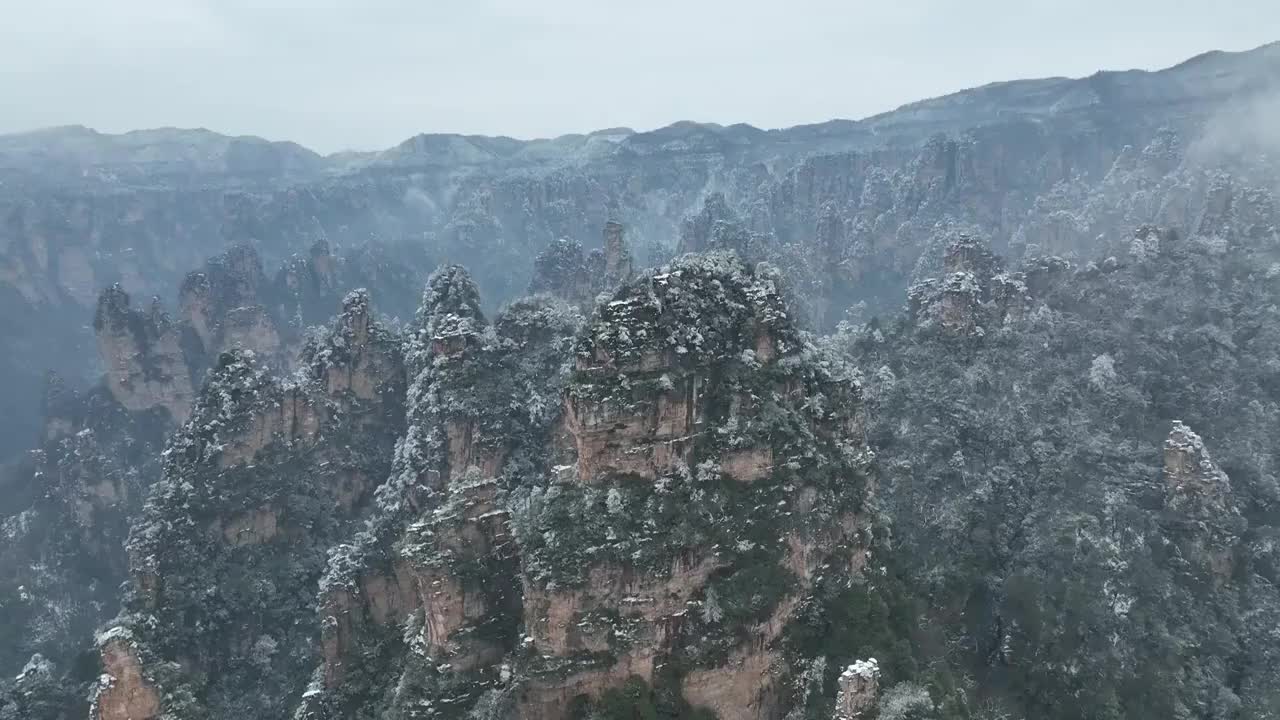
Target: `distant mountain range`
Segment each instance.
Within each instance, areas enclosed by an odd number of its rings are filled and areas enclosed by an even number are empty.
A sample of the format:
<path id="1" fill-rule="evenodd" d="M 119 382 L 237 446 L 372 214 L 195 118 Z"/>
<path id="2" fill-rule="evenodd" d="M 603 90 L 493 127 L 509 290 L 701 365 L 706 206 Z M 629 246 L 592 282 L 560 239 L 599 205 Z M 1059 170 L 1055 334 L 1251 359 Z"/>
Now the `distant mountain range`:
<path id="1" fill-rule="evenodd" d="M 792 268 L 801 283 L 814 283 L 819 322 L 834 322 L 847 304 L 893 305 L 938 224 L 961 225 L 989 233 L 997 249 L 1007 246 L 1057 184 L 1070 181 L 1101 182 L 1127 147 L 1145 148 L 1163 129 L 1187 144 L 1220 127 L 1204 165 L 1228 165 L 1243 178 L 1265 153 L 1253 147 L 1238 162 L 1222 156 L 1221 148 L 1266 131 L 1268 103 L 1280 98 L 1280 43 L 1245 52 L 1211 52 L 1160 71 L 1101 72 L 1083 79 L 1052 78 L 998 83 L 916 103 L 859 121 L 840 120 L 776 130 L 685 121 L 645 133 L 622 127 L 538 140 L 451 134 L 420 134 L 382 152 L 349 152 L 323 156 L 294 143 L 222 135 L 206 130 L 154 129 L 112 135 L 77 126 L 0 136 L 0 391 L 0 452 L 24 449 L 33 435 L 42 374 L 56 368 L 74 385 L 87 386 L 98 374 L 87 326 L 99 293 L 116 282 L 134 297 L 175 297 L 185 272 L 237 244 L 251 244 L 269 269 L 324 240 L 340 256 L 377 244 L 373 256 L 466 264 L 494 305 L 524 293 L 539 251 L 562 238 L 596 249 L 607 220 L 622 221 L 641 264 L 659 264 L 678 252 L 726 243 Z M 1193 153 L 1181 146 L 1153 172 L 1168 173 Z"/>
<path id="2" fill-rule="evenodd" d="M 1241 52 L 1210 51 L 1161 71 L 1102 71 L 1086 78 L 1048 78 L 999 82 L 913 103 L 860 120 L 837 120 L 768 131 L 745 124 L 723 125 L 685 121 L 649 131 L 615 128 L 534 140 L 448 133 L 419 135 L 379 152 L 341 152 L 323 156 L 295 143 L 270 141 L 252 136 L 227 136 L 205 129 L 158 128 L 112 135 L 76 125 L 0 136 L 0 174 L 10 184 L 19 181 L 74 185 L 153 186 L 158 183 L 241 184 L 306 181 L 367 170 L 482 167 L 529 168 L 585 163 L 633 153 L 637 155 L 707 153 L 748 156 L 753 159 L 916 145 L 936 133 L 956 133 L 978 126 L 1027 120 L 1088 130 L 1140 113 L 1164 125 L 1201 122 L 1228 104 L 1280 90 L 1280 46 L 1280 42 Z"/>
<path id="3" fill-rule="evenodd" d="M 634 720 L 1254 719 L 1280 715 L 1280 73 L 1280 44 L 1241 53 L 1207 53 L 1165 70 L 999 83 L 909 105 L 884 115 L 776 130 L 686 122 L 647 132 L 616 128 L 543 140 L 437 134 L 417 136 L 383 152 L 319 155 L 296 144 L 175 128 L 106 135 L 78 126 L 0 137 L 0 720 L 347 720 Z"/>

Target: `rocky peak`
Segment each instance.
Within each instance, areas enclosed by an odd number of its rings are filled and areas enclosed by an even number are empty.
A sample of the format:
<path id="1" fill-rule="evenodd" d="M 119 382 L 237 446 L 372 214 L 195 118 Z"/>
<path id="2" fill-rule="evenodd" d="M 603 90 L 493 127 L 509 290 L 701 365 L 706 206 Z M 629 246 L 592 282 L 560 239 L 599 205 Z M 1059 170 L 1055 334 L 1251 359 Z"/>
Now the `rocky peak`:
<path id="1" fill-rule="evenodd" d="M 348 295 L 341 314 L 306 346 L 302 371 L 287 379 L 276 378 L 252 351 L 234 348 L 219 355 L 193 407 L 191 418 L 172 438 L 165 452 L 165 468 L 131 534 L 128 547 L 132 583 L 125 614 L 116 623 L 132 640 L 133 653 L 107 644 L 100 649 L 104 665 L 119 665 L 121 680 L 100 690 L 99 708 L 111 707 L 111 698 L 156 696 L 160 711 L 181 717 L 193 710 L 193 695 L 223 714 L 249 712 L 227 688 L 257 686 L 276 703 L 267 713 L 282 717 L 311 669 L 313 598 L 324 567 L 326 549 L 350 538 L 372 500 L 374 483 L 388 474 L 394 439 L 403 433 L 405 381 L 399 338 L 374 320 L 367 293 L 359 290 Z M 252 610 L 253 620 L 219 611 L 218 607 Z M 274 673 L 264 677 L 262 663 L 270 663 Z"/>
<path id="2" fill-rule="evenodd" d="M 486 325 L 470 278 L 455 268 L 433 277 L 412 338 L 407 428 L 367 533 L 334 553 L 320 591 L 322 661 L 297 717 L 314 719 L 350 716 L 385 697 L 393 716 L 429 706 L 460 714 L 501 705 L 505 716 L 547 720 L 574 718 L 575 698 L 593 704 L 626 687 L 660 687 L 686 708 L 710 708 L 724 718 L 773 717 L 786 701 L 785 629 L 804 595 L 821 576 L 858 575 L 866 559 L 866 482 L 857 379 L 850 369 L 820 354 L 793 326 L 774 272 L 722 255 L 684 260 L 626 284 L 605 301 L 574 342 L 572 314 L 543 299 L 516 303 Z M 436 351 L 441 328 L 464 327 L 468 340 L 458 352 Z"/>
<path id="3" fill-rule="evenodd" d="M 189 273 L 181 287 L 179 297 L 182 318 L 199 341 L 199 352 L 210 360 L 223 351 L 236 347 L 254 350 L 265 360 L 283 367 L 288 364 L 289 354 L 278 321 L 271 313 L 266 295 L 266 282 L 256 250 L 251 245 L 236 245 L 226 252 L 209 260 L 202 271 Z"/>
<path id="4" fill-rule="evenodd" d="M 947 334 L 961 337 L 980 336 L 988 330 L 1022 318 L 1033 296 L 1025 272 L 1005 272 L 1002 260 L 992 252 L 985 240 L 961 232 L 950 239 L 943 254 L 942 278 L 927 278 L 913 285 L 908 292 L 908 308 L 921 327 L 939 326 Z"/>
<path id="5" fill-rule="evenodd" d="M 854 720 L 873 716 L 879 696 L 880 667 L 875 658 L 869 658 L 865 660 L 859 660 L 847 667 L 838 678 L 838 691 L 834 720 Z"/>
<path id="6" fill-rule="evenodd" d="M 611 220 L 605 224 L 603 247 L 584 256 L 581 243 L 565 239 L 555 240 L 536 257 L 530 293 L 548 293 L 586 310 L 592 306 L 600 293 L 611 291 L 631 278 L 634 270 L 633 256 L 625 237 L 625 227 L 619 222 Z"/>
<path id="7" fill-rule="evenodd" d="M 106 371 L 106 384 L 113 397 L 127 409 L 134 412 L 162 408 L 176 421 L 180 422 L 186 418 L 193 393 L 189 371 L 181 344 L 181 331 L 160 308 L 158 301 L 153 302 L 149 314 L 131 308 L 129 295 L 117 284 L 104 291 L 99 301 L 94 323 L 100 356 Z"/>
<path id="8" fill-rule="evenodd" d="M 1230 482 L 1227 476 L 1213 461 L 1201 437 L 1179 420 L 1175 420 L 1164 444 L 1164 475 L 1167 504 L 1171 509 L 1199 520 L 1220 521 L 1236 511 Z"/>
<path id="9" fill-rule="evenodd" d="M 909 165 L 914 175 L 915 187 L 934 194 L 950 188 L 958 182 L 959 158 L 961 143 L 941 133 L 928 138 L 915 160 Z"/>
<path id="10" fill-rule="evenodd" d="M 565 305 L 542 297 L 511 304 L 488 326 L 478 310 L 478 297 L 464 270 L 446 269 L 432 277 L 410 345 L 412 383 L 408 392 L 407 431 L 398 443 L 390 476 L 378 492 L 377 508 L 366 534 L 334 554 L 321 586 L 322 658 L 314 691 L 303 704 L 300 717 L 340 717 L 351 710 L 341 703 L 402 674 L 399 703 L 412 703 L 421 682 L 433 683 L 434 671 L 424 678 L 419 674 L 424 657 L 447 673 L 473 673 L 496 679 L 498 663 L 517 640 L 520 600 L 517 548 L 510 535 L 508 491 L 530 467 L 544 465 L 552 419 L 578 319 Z M 350 671 L 353 661 L 378 648 L 397 647 L 403 661 L 384 678 Z M 436 352 L 431 343 L 441 322 L 454 327 L 464 316 L 471 325 L 467 343 L 457 352 Z M 475 698 L 464 693 L 453 700 L 435 699 L 453 704 Z"/>
<path id="11" fill-rule="evenodd" d="M 824 561 L 856 573 L 861 561 L 844 554 L 858 545 L 856 508 L 830 509 L 835 520 L 805 529 L 790 524 L 791 510 L 771 516 L 777 524 L 757 537 L 751 508 L 784 507 L 803 514 L 826 501 L 822 485 L 838 476 L 857 477 L 859 389 L 855 378 L 818 371 L 812 352 L 793 325 L 772 270 L 747 267 L 729 253 L 687 257 L 624 286 L 600 306 L 577 344 L 577 369 L 566 390 L 565 416 L 556 446 L 557 466 L 533 526 L 520 529 L 525 623 L 535 654 L 520 707 L 521 717 L 564 718 L 575 694 L 598 699 L 634 674 L 646 683 L 667 684 L 662 667 L 679 666 L 681 677 L 670 690 L 690 706 L 709 709 L 724 717 L 772 717 L 780 705 L 779 642 L 792 612 Z M 774 415 L 794 419 L 804 436 L 843 445 L 849 454 L 822 455 L 842 468 L 833 475 L 807 475 L 796 465 L 799 436 L 770 435 L 762 418 Z M 691 507 L 730 488 L 757 499 L 728 508 L 722 522 L 699 519 Z M 787 579 L 746 613 L 738 582 L 766 583 Z M 801 397 L 816 400 L 813 417 L 801 405 Z"/>
<path id="12" fill-rule="evenodd" d="M 705 251 L 712 248 L 718 234 L 723 234 L 723 230 L 717 233 L 717 226 L 724 224 L 734 225 L 737 220 L 736 214 L 731 210 L 723 193 L 715 192 L 708 195 L 703 201 L 700 210 L 695 214 L 685 218 L 681 225 L 677 254 Z"/>
<path id="13" fill-rule="evenodd" d="M 418 314 L 421 329 L 419 335 L 429 342 L 433 353 L 439 355 L 454 355 L 460 353 L 470 344 L 474 343 L 487 323 L 481 305 L 479 290 L 464 267 L 452 265 L 440 269 L 429 279 Z"/>
<path id="14" fill-rule="evenodd" d="M 585 306 L 593 300 L 594 276 L 589 272 L 582 244 L 562 237 L 551 242 L 535 259 L 533 276 L 529 288 L 530 293 L 548 293 L 576 305 Z"/>
<path id="15" fill-rule="evenodd" d="M 599 308 L 578 350 L 579 369 L 603 368 L 652 370 L 662 366 L 706 365 L 719 362 L 748 349 L 763 363 L 798 347 L 798 338 L 782 296 L 778 275 L 766 266 L 758 272 L 743 265 L 732 253 L 721 252 L 674 262 L 670 267 L 621 288 Z"/>
<path id="16" fill-rule="evenodd" d="M 337 401 L 349 392 L 358 402 L 371 403 L 391 411 L 401 412 L 405 378 L 404 359 L 400 339 L 375 320 L 368 290 L 359 289 L 351 292 L 344 298 L 341 311 L 325 332 L 309 341 L 302 350 L 302 363 L 316 380 L 322 383 L 330 397 Z"/>
<path id="17" fill-rule="evenodd" d="M 317 277 L 325 286 L 330 287 L 334 285 L 335 270 L 334 261 L 329 242 L 322 238 L 315 241 L 309 249 L 308 253 L 312 263 L 312 267 Z"/>
<path id="18" fill-rule="evenodd" d="M 1000 283 L 998 287 L 992 288 L 992 279 L 1002 264 L 985 242 L 967 234 L 959 234 L 948 246 L 944 255 L 944 278 L 942 284 L 942 327 L 952 333 L 967 334 L 975 330 L 978 322 L 977 310 L 983 303 L 989 301 L 994 290 L 1003 293 L 1011 289 L 1008 283 Z"/>
<path id="19" fill-rule="evenodd" d="M 262 290 L 266 283 L 261 260 L 257 251 L 251 244 L 238 244 L 233 246 L 224 253 L 211 259 L 208 263 L 208 271 L 219 294 L 219 303 L 224 307 L 234 307 L 257 304 Z"/>
<path id="20" fill-rule="evenodd" d="M 259 302 L 269 305 L 281 324 L 296 333 L 309 325 L 322 323 L 327 320 L 343 284 L 343 274 L 349 272 L 348 264 L 333 256 L 328 241 L 322 238 L 315 241 L 305 253 L 295 254 L 280 267 L 271 286 L 265 289 Z"/>
<path id="21" fill-rule="evenodd" d="M 745 267 L 734 255 L 723 253 L 681 260 L 660 272 L 623 287 L 598 309 L 576 350 L 578 374 L 566 397 L 566 422 L 577 441 L 578 477 L 586 483 L 612 473 L 630 473 L 651 480 L 687 461 L 701 431 L 708 398 L 708 380 L 722 367 L 736 363 L 766 364 L 797 351 L 801 346 L 775 278 L 766 267 L 758 273 Z M 752 478 L 766 471 L 772 461 L 763 453 L 731 457 L 729 465 Z"/>
<path id="22" fill-rule="evenodd" d="M 94 321 L 95 329 L 108 326 L 118 326 L 127 324 L 130 311 L 131 298 L 118 282 L 102 291 L 99 297 Z"/>
<path id="23" fill-rule="evenodd" d="M 192 328 L 205 346 L 211 346 L 213 339 L 213 325 L 216 321 L 213 310 L 213 289 L 208 272 L 194 271 L 187 274 L 179 289 L 179 301 L 180 315 Z"/>
<path id="24" fill-rule="evenodd" d="M 213 458 L 227 449 L 227 442 L 254 413 L 255 409 L 264 404 L 270 405 L 275 403 L 274 392 L 276 386 L 267 370 L 252 351 L 234 348 L 219 355 L 207 376 L 204 387 L 191 408 L 191 416 L 180 433 L 176 434 L 167 453 L 171 461 L 186 464 L 196 464 Z"/>
<path id="25" fill-rule="evenodd" d="M 622 223 L 610 219 L 605 225 L 604 232 L 605 278 L 606 287 L 612 288 L 631 279 L 633 268 L 633 261 L 631 251 L 625 239 L 625 229 Z"/>
<path id="26" fill-rule="evenodd" d="M 368 290 L 362 288 L 351 291 L 344 297 L 338 323 L 344 330 L 350 333 L 353 341 L 357 345 L 363 345 L 368 341 L 370 329 L 373 321 Z"/>
<path id="27" fill-rule="evenodd" d="M 1240 540 L 1248 526 L 1241 514 L 1228 477 L 1213 461 L 1201 437 L 1182 422 L 1175 420 L 1164 444 L 1165 521 L 1171 537 L 1186 563 L 1183 568 L 1201 573 L 1210 578 L 1215 586 L 1221 586 L 1228 581 L 1240 561 L 1238 555 Z"/>
<path id="28" fill-rule="evenodd" d="M 944 253 L 943 266 L 945 274 L 966 273 L 973 275 L 981 281 L 985 281 L 1002 269 L 1003 262 L 992 252 L 988 243 L 979 237 L 966 233 L 958 233 L 948 244 Z"/>

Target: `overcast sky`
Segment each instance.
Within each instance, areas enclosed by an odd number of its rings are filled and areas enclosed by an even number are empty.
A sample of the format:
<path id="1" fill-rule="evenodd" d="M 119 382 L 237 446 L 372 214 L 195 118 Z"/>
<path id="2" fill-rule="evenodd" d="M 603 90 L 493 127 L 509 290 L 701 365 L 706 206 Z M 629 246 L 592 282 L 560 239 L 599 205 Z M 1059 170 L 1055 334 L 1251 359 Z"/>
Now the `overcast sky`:
<path id="1" fill-rule="evenodd" d="M 1210 49 L 1242 50 L 1280 39 L 1280 3 L 1275 0 L 763 0 L 524 0 L 32 0 L 0 0 L 0 133 L 77 123 L 112 132 L 155 126 L 204 127 L 227 133 L 295 140 L 322 152 L 387 147 L 419 132 L 457 132 L 539 137 L 624 125 L 645 130 L 683 119 L 778 127 L 842 117 L 860 118 L 915 100 L 997 80 L 1057 75 L 1082 76 L 1099 69 L 1160 68 Z"/>

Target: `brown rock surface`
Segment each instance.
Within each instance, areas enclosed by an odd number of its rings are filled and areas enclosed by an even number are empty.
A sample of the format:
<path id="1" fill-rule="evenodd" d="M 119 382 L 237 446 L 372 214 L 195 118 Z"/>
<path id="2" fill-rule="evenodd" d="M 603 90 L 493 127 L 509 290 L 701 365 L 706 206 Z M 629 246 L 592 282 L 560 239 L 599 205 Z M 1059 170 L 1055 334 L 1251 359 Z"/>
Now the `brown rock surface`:
<path id="1" fill-rule="evenodd" d="M 740 648 L 731 653 L 727 663 L 721 667 L 691 671 L 683 678 L 682 691 L 685 698 L 692 706 L 707 708 L 715 712 L 719 720 L 765 720 L 778 717 L 778 699 L 775 684 L 775 667 L 782 659 L 777 653 L 760 649 Z"/>
<path id="2" fill-rule="evenodd" d="M 219 457 L 219 466 L 228 467 L 239 464 L 250 464 L 261 450 L 275 442 L 285 442 L 308 441 L 314 438 L 324 419 L 323 409 L 301 387 L 290 387 L 285 390 L 283 398 L 277 405 L 258 409 L 250 419 L 245 429 L 226 439 Z"/>
<path id="3" fill-rule="evenodd" d="M 838 680 L 839 685 L 834 720 L 853 720 L 864 717 L 871 717 L 879 697 L 879 665 L 874 658 L 860 660 L 847 667 Z"/>
<path id="4" fill-rule="evenodd" d="M 599 651 L 608 647 L 608 628 L 591 628 L 584 621 L 595 611 L 615 611 L 626 621 L 637 643 L 655 650 L 668 649 L 676 622 L 719 565 L 714 558 L 679 558 L 665 574 L 643 574 L 624 566 L 606 565 L 592 568 L 585 583 L 579 588 L 549 590 L 526 581 L 524 594 L 526 630 L 538 652 L 544 655 L 566 657 L 583 652 Z"/>
<path id="5" fill-rule="evenodd" d="M 103 671 L 94 705 L 97 720 L 151 720 L 160 716 L 161 712 L 160 698 L 156 690 L 144 676 L 138 658 L 126 639 L 115 638 L 107 641 L 101 648 Z"/>
<path id="6" fill-rule="evenodd" d="M 573 440 L 578 460 L 578 477 L 589 485 L 610 476 L 630 475 L 652 481 L 678 464 L 688 462 L 701 421 L 701 379 L 696 375 L 686 375 L 672 382 L 672 389 L 651 398 L 628 404 L 614 398 L 599 400 L 570 394 L 566 399 L 565 428 Z"/>
<path id="7" fill-rule="evenodd" d="M 95 323 L 99 352 L 106 370 L 106 384 L 113 397 L 130 411 L 142 411 L 157 408 L 164 408 L 176 422 L 184 421 L 189 412 L 193 391 L 188 368 L 180 343 L 181 331 L 155 303 L 149 315 L 131 308 L 129 296 L 117 285 L 103 293 L 100 299 Z"/>
<path id="8" fill-rule="evenodd" d="M 337 587 L 328 589 L 321 599 L 319 615 L 321 619 L 321 673 L 325 687 L 334 688 L 341 684 L 345 671 L 345 664 L 353 649 L 362 623 L 368 621 L 384 626 L 399 622 L 410 612 L 418 607 L 420 595 L 416 589 L 416 581 L 405 565 L 397 563 L 389 573 L 367 573 L 360 578 L 354 587 Z"/>

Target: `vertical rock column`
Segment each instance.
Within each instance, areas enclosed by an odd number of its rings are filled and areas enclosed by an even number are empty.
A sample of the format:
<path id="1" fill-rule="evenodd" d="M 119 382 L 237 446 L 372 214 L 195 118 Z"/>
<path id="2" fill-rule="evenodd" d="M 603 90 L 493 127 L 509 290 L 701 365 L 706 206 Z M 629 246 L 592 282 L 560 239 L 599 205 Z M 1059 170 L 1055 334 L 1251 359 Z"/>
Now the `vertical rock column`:
<path id="1" fill-rule="evenodd" d="M 873 657 L 850 664 L 838 679 L 839 685 L 834 720 L 853 720 L 857 718 L 869 717 L 876 705 L 879 694 L 879 680 L 880 672 L 877 660 Z"/>

